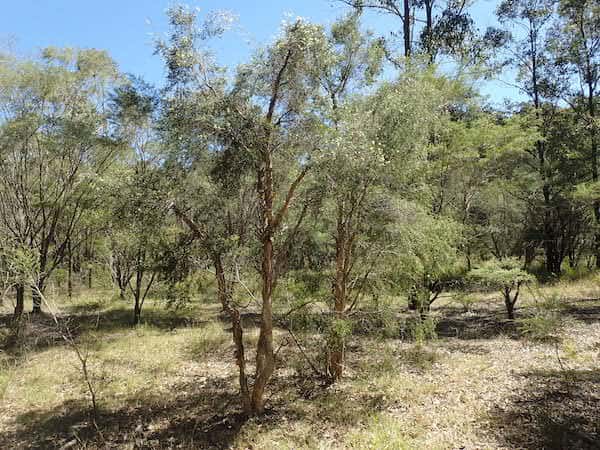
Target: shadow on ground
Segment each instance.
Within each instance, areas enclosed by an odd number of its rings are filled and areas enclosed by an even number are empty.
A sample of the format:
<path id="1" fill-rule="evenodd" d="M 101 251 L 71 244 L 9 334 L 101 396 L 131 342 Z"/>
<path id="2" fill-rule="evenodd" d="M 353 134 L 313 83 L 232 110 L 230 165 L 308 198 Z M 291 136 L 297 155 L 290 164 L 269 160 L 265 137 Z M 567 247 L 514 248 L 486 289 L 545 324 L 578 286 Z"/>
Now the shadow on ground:
<path id="1" fill-rule="evenodd" d="M 506 319 L 502 311 L 477 310 L 467 313 L 462 312 L 454 308 L 439 308 L 440 316 L 436 330 L 439 337 L 462 339 L 466 340 L 487 339 L 492 339 L 501 336 L 515 338 L 519 337 L 518 330 L 514 322 Z"/>
<path id="2" fill-rule="evenodd" d="M 248 420 L 241 412 L 236 380 L 232 377 L 212 377 L 201 380 L 173 385 L 171 398 L 153 396 L 124 398 L 120 403 L 127 406 L 113 410 L 100 410 L 96 429 L 92 424 L 89 405 L 78 401 L 68 401 L 51 410 L 37 410 L 22 414 L 16 418 L 17 429 L 10 433 L 0 433 L 0 448 L 54 449 L 69 448 L 105 449 L 114 448 L 157 449 L 177 448 L 190 449 L 224 449 L 232 447 L 241 433 L 249 429 L 256 433 L 274 428 L 283 432 L 295 422 L 312 423 L 319 429 L 326 427 L 352 426 L 383 407 L 382 398 L 374 393 L 365 393 L 363 398 L 349 399 L 329 389 L 318 380 L 283 378 L 274 378 L 271 390 L 279 395 L 268 399 L 266 413 L 262 416 Z M 310 438 L 317 445 L 320 437 L 316 434 Z"/>
<path id="3" fill-rule="evenodd" d="M 0 434 L 0 448 L 57 449 L 69 444 L 71 448 L 225 448 L 230 446 L 245 420 L 237 410 L 238 397 L 232 389 L 235 385 L 228 379 L 215 377 L 206 379 L 201 382 L 180 384 L 173 386 L 171 397 L 167 399 L 149 396 L 123 399 L 122 405 L 131 405 L 115 410 L 100 410 L 97 421 L 99 432 L 92 425 L 89 405 L 80 402 L 68 401 L 53 410 L 38 410 L 17 416 L 17 432 Z"/>
<path id="4" fill-rule="evenodd" d="M 515 395 L 509 406 L 503 408 L 497 407 L 491 413 L 492 423 L 499 441 L 508 448 L 541 448 L 549 450 L 580 449 L 585 450 L 600 449 L 600 370 L 546 370 L 530 372 L 522 374 L 526 386 L 525 391 Z"/>

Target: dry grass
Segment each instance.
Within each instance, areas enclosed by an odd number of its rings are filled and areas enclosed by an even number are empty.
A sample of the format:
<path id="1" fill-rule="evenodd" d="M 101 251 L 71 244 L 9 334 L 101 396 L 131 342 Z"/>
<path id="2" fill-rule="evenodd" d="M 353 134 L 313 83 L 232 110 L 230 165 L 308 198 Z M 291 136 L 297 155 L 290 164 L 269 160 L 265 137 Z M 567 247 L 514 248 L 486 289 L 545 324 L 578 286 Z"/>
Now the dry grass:
<path id="1" fill-rule="evenodd" d="M 73 448 L 136 448 L 373 449 L 594 448 L 600 438 L 600 392 L 600 300 L 584 300 L 600 296 L 596 277 L 572 283 L 561 283 L 543 288 L 543 295 L 569 298 L 560 312 L 565 324 L 556 340 L 538 342 L 523 337 L 503 319 L 500 299 L 489 293 L 473 304 L 471 313 L 446 298 L 432 312 L 439 318 L 439 339 L 420 344 L 377 336 L 357 335 L 349 342 L 347 378 L 329 387 L 313 376 L 298 349 L 290 343 L 280 348 L 280 363 L 269 399 L 267 416 L 243 422 L 238 413 L 236 374 L 227 322 L 220 319 L 218 305 L 198 304 L 192 309 L 168 312 L 160 302 L 150 302 L 144 311 L 145 323 L 133 330 L 129 325 L 129 305 L 111 299 L 111 293 L 95 292 L 61 304 L 61 311 L 72 316 L 80 348 L 89 353 L 90 369 L 100 405 L 99 434 L 89 426 L 87 393 L 73 352 L 56 340 L 41 341 L 22 354 L 0 353 L 0 448 L 58 448 L 68 443 Z M 318 361 L 319 337 L 309 333 L 298 335 L 310 357 Z M 518 314 L 526 315 L 535 304 L 533 291 L 526 291 Z M 253 348 L 257 337 L 256 329 L 250 328 L 246 334 L 247 348 Z M 277 344 L 286 342 L 286 332 L 277 330 Z"/>

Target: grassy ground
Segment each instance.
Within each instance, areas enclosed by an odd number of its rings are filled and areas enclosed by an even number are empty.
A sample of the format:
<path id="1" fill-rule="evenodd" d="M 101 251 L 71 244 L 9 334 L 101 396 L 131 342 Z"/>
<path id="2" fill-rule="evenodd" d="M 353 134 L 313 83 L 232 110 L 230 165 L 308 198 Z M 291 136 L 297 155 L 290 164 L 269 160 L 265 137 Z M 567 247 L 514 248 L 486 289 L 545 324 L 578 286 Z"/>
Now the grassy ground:
<path id="1" fill-rule="evenodd" d="M 429 449 L 540 448 L 553 449 L 600 448 L 600 280 L 591 278 L 544 288 L 535 297 L 560 298 L 561 307 L 552 313 L 549 322 L 513 324 L 506 321 L 496 294 L 476 294 L 466 305 L 447 297 L 439 301 L 432 313 L 437 319 L 437 339 L 419 344 L 376 329 L 363 334 L 359 328 L 348 345 L 348 376 L 339 384 L 327 386 L 313 374 L 307 361 L 285 330 L 277 329 L 279 366 L 270 392 L 267 415 L 244 422 L 239 414 L 236 377 L 228 326 L 215 304 L 197 302 L 193 307 L 176 311 L 166 310 L 163 303 L 150 301 L 143 312 L 144 324 L 132 330 L 130 304 L 114 299 L 110 291 L 82 291 L 71 301 L 55 297 L 64 318 L 68 318 L 79 347 L 87 358 L 99 405 L 98 431 L 89 422 L 89 395 L 75 354 L 61 339 L 48 316 L 29 321 L 24 348 L 0 352 L 0 448 L 150 448 Z M 309 331 L 296 333 L 310 359 L 318 360 L 321 340 Z M 532 292 L 525 292 L 518 315 L 525 318 L 539 308 Z M 251 315 L 246 319 L 248 344 L 255 344 L 257 333 Z M 1 310 L 6 325 L 9 304 Z"/>

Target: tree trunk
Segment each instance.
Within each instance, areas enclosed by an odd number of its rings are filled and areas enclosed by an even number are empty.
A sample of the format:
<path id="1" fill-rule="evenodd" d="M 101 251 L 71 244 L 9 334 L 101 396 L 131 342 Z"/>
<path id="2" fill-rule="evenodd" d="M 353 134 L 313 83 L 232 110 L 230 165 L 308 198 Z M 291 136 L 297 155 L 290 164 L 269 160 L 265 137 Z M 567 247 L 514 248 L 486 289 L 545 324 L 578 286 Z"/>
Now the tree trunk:
<path id="1" fill-rule="evenodd" d="M 404 53 L 406 58 L 409 58 L 411 55 L 411 21 L 410 0 L 404 0 L 403 2 L 404 22 L 403 20 Z"/>
<path id="2" fill-rule="evenodd" d="M 594 89 L 592 83 L 592 75 L 588 70 L 588 112 L 591 118 L 590 131 L 591 152 L 592 174 L 592 182 L 598 182 L 598 163 L 595 116 L 595 112 Z M 595 244 L 596 268 L 600 268 L 600 232 L 595 232 Z M 594 209 L 594 215 L 597 227 L 600 223 L 600 201 L 596 200 L 593 205 Z"/>
<path id="3" fill-rule="evenodd" d="M 32 309 L 32 313 L 35 314 L 41 313 L 42 309 L 42 299 L 40 293 L 43 292 L 43 282 L 39 281 L 37 287 L 32 288 L 31 293 L 32 291 L 32 301 L 33 305 Z"/>
<path id="4" fill-rule="evenodd" d="M 232 327 L 232 335 L 235 347 L 235 357 L 239 372 L 240 395 L 241 395 L 242 404 L 245 414 L 249 416 L 253 414 L 253 403 L 249 388 L 248 381 L 245 371 L 246 367 L 245 351 L 243 341 L 243 331 L 240 314 L 238 310 L 231 306 L 230 302 L 226 302 L 226 309 L 230 316 Z"/>
<path id="5" fill-rule="evenodd" d="M 223 310 L 229 314 L 232 326 L 232 335 L 235 348 L 235 357 L 239 372 L 240 393 L 243 407 L 245 414 L 252 415 L 253 411 L 253 405 L 246 373 L 246 365 L 245 350 L 243 342 L 243 330 L 241 322 L 240 311 L 231 305 L 231 291 L 226 279 L 221 256 L 219 253 L 214 253 L 213 260 L 217 285 L 217 293 L 219 301 L 222 305 Z"/>
<path id="6" fill-rule="evenodd" d="M 426 21 L 425 28 L 426 50 L 428 55 L 429 63 L 432 64 L 435 62 L 434 48 L 433 43 L 433 1 L 425 1 Z"/>
<path id="7" fill-rule="evenodd" d="M 24 309 L 24 295 L 25 289 L 23 285 L 19 284 L 15 286 L 16 302 L 13 317 L 15 321 L 20 319 L 23 313 Z"/>
<path id="8" fill-rule="evenodd" d="M 338 209 L 336 247 L 336 261 L 334 285 L 334 311 L 336 319 L 343 319 L 346 307 L 346 269 L 347 247 L 346 230 L 343 221 L 343 213 L 341 205 Z M 329 367 L 330 376 L 335 380 L 340 380 L 343 374 L 344 356 L 344 342 L 337 336 L 335 336 L 330 350 Z"/>
<path id="9" fill-rule="evenodd" d="M 134 326 L 139 324 L 140 322 L 141 314 L 141 310 L 139 298 L 136 295 L 135 299 L 133 317 L 133 324 Z"/>
<path id="10" fill-rule="evenodd" d="M 222 306 L 222 311 L 228 311 L 228 306 L 230 293 L 222 263 L 221 255 L 217 253 L 213 255 L 213 261 L 215 269 L 215 274 L 217 285 L 217 295 L 218 299 Z"/>
<path id="11" fill-rule="evenodd" d="M 509 294 L 505 294 L 505 304 L 507 312 L 507 316 L 509 320 L 514 320 L 514 302 L 513 304 L 511 300 Z"/>
<path id="12" fill-rule="evenodd" d="M 267 233 L 263 240 L 262 273 L 262 307 L 260 333 L 257 346 L 256 365 L 256 376 L 253 388 L 252 397 L 252 412 L 256 414 L 262 414 L 264 411 L 264 390 L 274 371 L 275 365 L 273 347 L 272 301 L 273 275 L 273 245 L 271 233 Z"/>
<path id="13" fill-rule="evenodd" d="M 68 247 L 67 249 L 68 253 L 68 257 L 67 280 L 67 285 L 68 297 L 72 299 L 73 289 L 72 280 L 73 266 L 72 249 L 71 242 L 69 239 L 68 243 Z"/>
<path id="14" fill-rule="evenodd" d="M 139 324 L 141 315 L 141 301 L 142 291 L 141 291 L 144 274 L 144 272 L 141 268 L 141 263 L 142 259 L 141 252 L 138 252 L 135 286 L 133 290 L 134 300 L 134 307 L 133 324 L 134 326 Z"/>
<path id="15" fill-rule="evenodd" d="M 520 283 L 516 290 L 512 300 L 510 294 L 512 289 L 506 288 L 503 290 L 505 304 L 507 312 L 507 316 L 510 321 L 515 319 L 514 311 L 515 307 L 519 294 Z"/>

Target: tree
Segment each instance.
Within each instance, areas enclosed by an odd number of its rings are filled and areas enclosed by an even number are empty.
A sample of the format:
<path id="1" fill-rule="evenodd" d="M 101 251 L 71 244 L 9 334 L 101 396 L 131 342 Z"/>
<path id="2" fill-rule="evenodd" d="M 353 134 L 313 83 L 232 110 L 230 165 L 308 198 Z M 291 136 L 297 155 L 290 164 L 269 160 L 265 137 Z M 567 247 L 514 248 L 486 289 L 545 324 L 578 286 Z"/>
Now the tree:
<path id="1" fill-rule="evenodd" d="M 522 269 L 518 260 L 513 258 L 507 258 L 499 260 L 494 259 L 483 263 L 480 267 L 473 269 L 470 273 L 470 277 L 486 286 L 500 290 L 503 296 L 507 313 L 508 319 L 514 320 L 514 309 L 520 293 L 520 289 L 523 285 L 535 281 L 534 277 Z"/>
<path id="2" fill-rule="evenodd" d="M 196 120 L 189 123 L 208 127 L 212 140 L 196 142 L 223 153 L 237 150 L 249 164 L 249 168 L 255 175 L 257 214 L 255 218 L 260 249 L 261 307 L 261 323 L 256 355 L 256 374 L 251 388 L 245 370 L 245 360 L 239 312 L 234 307 L 228 308 L 232 320 L 243 406 L 247 414 L 261 414 L 264 409 L 264 391 L 273 373 L 275 365 L 273 345 L 273 290 L 276 282 L 274 241 L 284 224 L 297 190 L 310 168 L 310 151 L 315 144 L 308 141 L 306 131 L 313 123 L 305 117 L 304 106 L 316 84 L 309 67 L 309 56 L 321 49 L 323 40 L 321 28 L 299 20 L 285 25 L 281 37 L 272 45 L 257 55 L 251 63 L 240 67 L 234 84 L 229 92 L 219 75 L 220 71 L 210 60 L 206 52 L 196 50 L 204 37 L 212 35 L 213 26 L 209 26 L 207 34 L 197 31 L 195 13 L 182 7 L 175 7 L 170 13 L 173 32 L 169 43 L 159 43 L 158 50 L 168 64 L 170 88 L 175 100 L 185 94 L 190 84 L 204 97 L 202 104 L 217 107 L 226 114 L 216 116 L 222 119 L 215 123 L 213 117 L 205 116 L 208 121 L 204 124 Z M 207 234 L 183 214 L 178 214 L 202 240 Z M 279 189 L 283 191 L 283 201 L 277 206 L 274 196 Z M 279 178 L 278 164 L 284 164 L 283 178 Z M 287 187 L 279 188 L 281 180 L 290 180 Z M 290 170 L 290 165 L 296 165 L 296 173 Z"/>
<path id="3" fill-rule="evenodd" d="M 111 221 L 110 240 L 113 273 L 123 297 L 125 287 L 129 287 L 134 300 L 132 324 L 137 325 L 140 321 L 143 304 L 150 290 L 160 275 L 159 261 L 162 242 L 168 239 L 165 216 L 166 206 L 164 201 L 166 178 L 160 164 L 155 127 L 155 113 L 157 106 L 156 94 L 150 85 L 138 79 L 130 78 L 129 82 L 119 87 L 111 97 L 112 115 L 115 136 L 127 150 L 124 160 L 125 164 L 115 170 L 111 193 L 113 216 Z"/>
<path id="4" fill-rule="evenodd" d="M 41 61 L 25 61 L 13 60 L 1 67 L 0 101 L 5 111 L 0 130 L 0 210 L 0 217 L 3 233 L 19 246 L 27 247 L 39 256 L 39 285 L 33 291 L 33 312 L 42 310 L 38 292 L 43 292 L 46 282 L 52 273 L 63 261 L 68 247 L 77 247 L 81 242 L 74 242 L 74 231 L 96 199 L 94 189 L 99 176 L 107 170 L 118 148 L 110 137 L 106 114 L 102 107 L 108 88 L 117 82 L 118 75 L 115 64 L 106 53 L 101 51 L 48 48 L 44 50 Z"/>
<path id="5" fill-rule="evenodd" d="M 417 204 L 401 201 L 398 205 L 397 234 L 401 240 L 400 251 L 391 270 L 394 282 L 398 284 L 405 290 L 409 291 L 409 309 L 415 310 L 423 317 L 427 315 L 430 310 L 431 306 L 443 291 L 453 287 L 453 283 L 461 279 L 464 271 L 459 261 L 459 247 L 462 237 L 462 230 L 459 224 L 451 219 L 433 216 L 425 213 Z"/>
<path id="6" fill-rule="evenodd" d="M 381 174 L 385 164 L 384 157 L 380 147 L 373 141 L 374 135 L 366 130 L 376 127 L 376 123 L 364 124 L 364 117 L 370 113 L 369 109 L 357 102 L 348 101 L 348 95 L 351 89 L 363 89 L 374 82 L 381 69 L 383 53 L 381 42 L 372 38 L 370 34 L 362 34 L 359 28 L 359 14 L 350 14 L 333 24 L 324 51 L 314 55 L 313 66 L 321 88 L 319 101 L 323 105 L 320 112 L 324 124 L 323 151 L 319 156 L 314 183 L 324 196 L 323 210 L 325 217 L 334 217 L 334 222 L 330 224 L 334 242 L 335 256 L 333 282 L 333 309 L 337 321 L 343 321 L 346 311 L 350 285 L 355 285 L 352 276 L 358 251 L 369 227 L 369 219 L 375 220 L 377 207 L 373 200 L 374 192 L 381 183 Z M 334 379 L 341 379 L 344 361 L 344 339 L 338 336 L 332 339 L 337 348 L 329 349 L 328 373 Z"/>
<path id="7" fill-rule="evenodd" d="M 403 30 L 399 33 L 391 33 L 394 38 L 401 34 L 404 59 L 408 59 L 419 54 L 423 55 L 429 64 L 435 63 L 437 58 L 442 55 L 448 55 L 456 57 L 460 60 L 468 60 L 472 63 L 478 61 L 485 46 L 495 46 L 496 42 L 490 30 L 483 39 L 479 38 L 468 8 L 472 3 L 467 0 L 446 1 L 442 2 L 436 0 L 337 0 L 350 6 L 360 14 L 366 9 L 391 16 L 400 20 Z M 399 66 L 399 60 L 393 56 L 388 42 L 386 49 L 389 59 Z"/>
<path id="8" fill-rule="evenodd" d="M 548 44 L 545 34 L 549 29 L 553 15 L 555 0 L 507 0 L 500 3 L 497 9 L 497 15 L 501 23 L 513 27 L 519 27 L 525 30 L 523 34 L 512 35 L 512 42 L 510 63 L 518 70 L 517 79 L 520 83 L 519 87 L 530 99 L 533 113 L 541 136 L 531 153 L 535 160 L 540 181 L 541 213 L 543 218 L 542 229 L 542 242 L 545 252 L 547 272 L 560 276 L 562 261 L 553 225 L 553 211 L 558 194 L 551 181 L 551 164 L 548 146 L 545 141 L 546 133 L 545 120 L 552 115 L 555 105 L 551 102 L 557 100 L 553 89 L 554 79 L 548 51 Z"/>
<path id="9" fill-rule="evenodd" d="M 554 58 L 554 63 L 563 78 L 560 88 L 561 96 L 568 102 L 584 125 L 582 132 L 588 136 L 587 150 L 584 155 L 584 160 L 589 161 L 586 165 L 589 169 L 590 180 L 593 184 L 598 182 L 598 127 L 597 111 L 600 92 L 600 8 L 595 2 L 586 0 L 564 0 L 559 3 L 558 17 L 551 33 L 551 48 Z M 595 232 L 595 243 L 596 267 L 600 268 L 600 232 Z M 600 200 L 593 198 L 592 203 L 596 226 L 600 223 Z"/>

